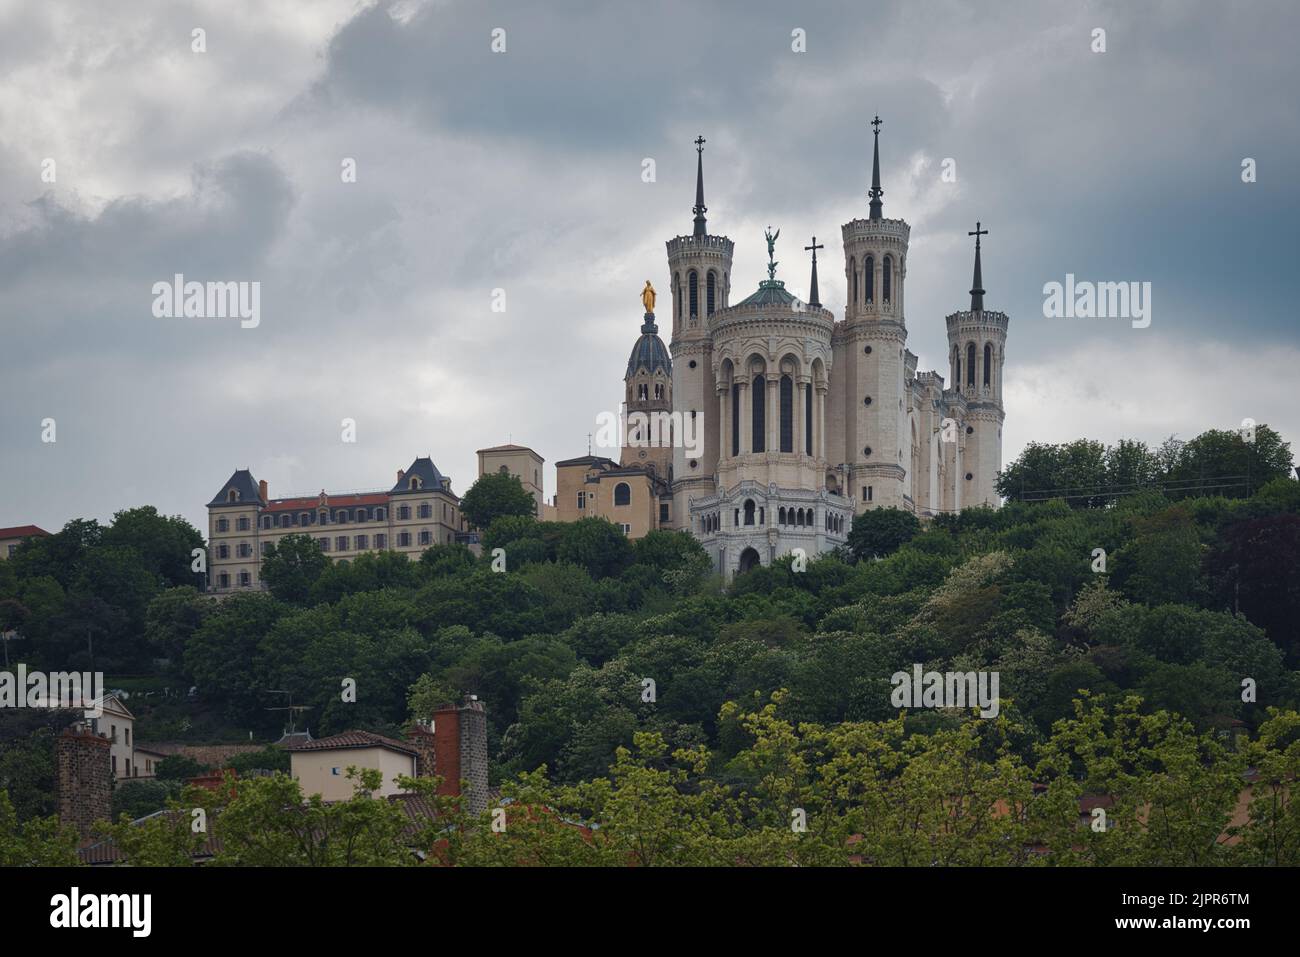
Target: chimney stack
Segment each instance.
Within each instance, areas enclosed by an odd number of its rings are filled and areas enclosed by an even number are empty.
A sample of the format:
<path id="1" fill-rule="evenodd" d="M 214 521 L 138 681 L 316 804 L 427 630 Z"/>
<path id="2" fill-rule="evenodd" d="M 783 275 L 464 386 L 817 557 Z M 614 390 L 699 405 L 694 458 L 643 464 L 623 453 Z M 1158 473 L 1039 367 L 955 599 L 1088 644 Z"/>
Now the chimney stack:
<path id="1" fill-rule="evenodd" d="M 263 504 L 268 503 L 268 482 L 265 480 L 259 480 L 259 492 L 260 498 Z"/>
<path id="2" fill-rule="evenodd" d="M 58 796 L 58 817 L 60 823 L 77 831 L 83 845 L 90 842 L 96 821 L 111 821 L 111 779 L 110 742 L 108 738 L 87 730 L 68 727 L 55 739 L 55 755 Z"/>
<path id="3" fill-rule="evenodd" d="M 465 808 L 472 814 L 482 813 L 488 807 L 488 761 L 484 705 L 473 696 L 468 696 L 460 706 L 449 703 L 437 708 L 429 725 L 418 723 L 408 729 L 407 738 L 418 753 L 417 777 L 439 776 L 443 779 L 436 790 L 439 795 L 462 795 L 461 782 L 465 782 Z"/>
<path id="4" fill-rule="evenodd" d="M 405 471 L 400 468 L 397 472 L 397 483 L 400 484 L 403 480 L 405 476 Z"/>

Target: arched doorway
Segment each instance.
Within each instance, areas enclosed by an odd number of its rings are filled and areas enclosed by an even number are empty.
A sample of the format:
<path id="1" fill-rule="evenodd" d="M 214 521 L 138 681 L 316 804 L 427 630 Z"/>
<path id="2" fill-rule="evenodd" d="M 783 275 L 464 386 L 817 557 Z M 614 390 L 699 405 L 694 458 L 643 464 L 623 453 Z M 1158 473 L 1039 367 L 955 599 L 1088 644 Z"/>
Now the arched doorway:
<path id="1" fill-rule="evenodd" d="M 752 547 L 748 547 L 741 552 L 739 559 L 738 574 L 744 574 L 760 564 L 760 556 L 756 549 Z"/>

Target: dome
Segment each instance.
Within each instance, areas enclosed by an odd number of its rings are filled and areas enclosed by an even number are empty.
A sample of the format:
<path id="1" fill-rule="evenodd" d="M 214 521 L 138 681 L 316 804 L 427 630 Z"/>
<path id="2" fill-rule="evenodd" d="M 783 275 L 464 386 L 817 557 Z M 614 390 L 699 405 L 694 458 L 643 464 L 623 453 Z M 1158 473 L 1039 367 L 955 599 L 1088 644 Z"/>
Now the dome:
<path id="1" fill-rule="evenodd" d="M 629 358 L 626 377 L 630 377 L 639 369 L 643 368 L 652 374 L 661 369 L 666 376 L 671 376 L 671 360 L 667 349 L 657 333 L 657 328 L 652 318 L 648 318 L 641 328 L 642 334 L 633 347 Z"/>

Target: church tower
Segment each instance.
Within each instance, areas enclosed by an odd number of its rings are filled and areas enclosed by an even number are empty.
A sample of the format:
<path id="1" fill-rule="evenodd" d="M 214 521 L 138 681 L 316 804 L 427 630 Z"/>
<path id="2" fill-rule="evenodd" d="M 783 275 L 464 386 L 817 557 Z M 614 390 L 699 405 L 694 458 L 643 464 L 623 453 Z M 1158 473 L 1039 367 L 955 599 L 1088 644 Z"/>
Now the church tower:
<path id="1" fill-rule="evenodd" d="M 995 485 L 1001 466 L 1001 437 L 1005 415 L 1002 390 L 1005 341 L 1008 327 L 1008 317 L 1005 313 L 985 310 L 980 238 L 988 233 L 978 221 L 974 232 L 976 239 L 970 310 L 952 313 L 946 317 L 952 387 L 948 391 L 965 400 L 965 418 L 960 423 L 956 452 L 959 457 L 952 472 L 951 508 L 981 505 L 997 506 L 1000 502 Z"/>
<path id="2" fill-rule="evenodd" d="M 909 364 L 916 361 L 906 350 L 905 300 L 904 294 L 910 226 L 901 219 L 884 219 L 879 154 L 880 117 L 872 121 L 874 136 L 872 173 L 868 219 L 856 219 L 841 227 L 847 284 L 844 322 L 837 325 L 827 427 L 828 488 L 843 480 L 842 494 L 855 499 L 858 512 L 874 507 L 913 508 L 910 476 L 914 445 L 909 415 Z"/>
<path id="3" fill-rule="evenodd" d="M 667 349 L 659 336 L 654 312 L 646 311 L 640 335 L 632 350 L 625 375 L 624 432 L 621 465 L 648 467 L 665 480 L 670 480 L 676 424 L 672 422 L 672 363 Z"/>
<path id="4" fill-rule="evenodd" d="M 709 325 L 712 314 L 728 305 L 734 243 L 729 238 L 708 234 L 702 170 L 702 151 L 706 140 L 701 136 L 694 141 L 697 149 L 697 182 L 692 235 L 679 235 L 666 243 L 672 308 L 671 363 L 671 393 L 675 417 L 681 424 L 681 435 L 676 437 L 672 451 L 673 503 L 672 513 L 675 526 L 686 527 L 690 498 L 712 494 L 720 440 L 718 413 L 721 400 L 715 382 Z"/>

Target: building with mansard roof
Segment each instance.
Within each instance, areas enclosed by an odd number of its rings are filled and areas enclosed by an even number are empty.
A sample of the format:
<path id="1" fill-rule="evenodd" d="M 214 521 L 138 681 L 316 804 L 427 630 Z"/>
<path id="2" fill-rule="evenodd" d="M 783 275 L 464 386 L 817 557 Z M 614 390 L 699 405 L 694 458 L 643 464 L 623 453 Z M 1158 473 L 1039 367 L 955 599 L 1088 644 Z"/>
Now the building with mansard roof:
<path id="1" fill-rule="evenodd" d="M 391 488 L 361 492 L 329 493 L 273 499 L 269 497 L 267 481 L 256 481 L 249 469 L 236 470 L 208 504 L 209 522 L 208 573 L 209 590 L 220 593 L 262 588 L 261 565 L 270 547 L 289 534 L 307 535 L 317 540 L 326 555 L 337 561 L 347 561 L 369 551 L 396 551 L 415 559 L 431 545 L 470 541 L 472 537 L 460 513 L 459 498 L 451 489 L 451 480 L 440 472 L 430 457 L 420 457 L 396 474 L 396 482 Z"/>

